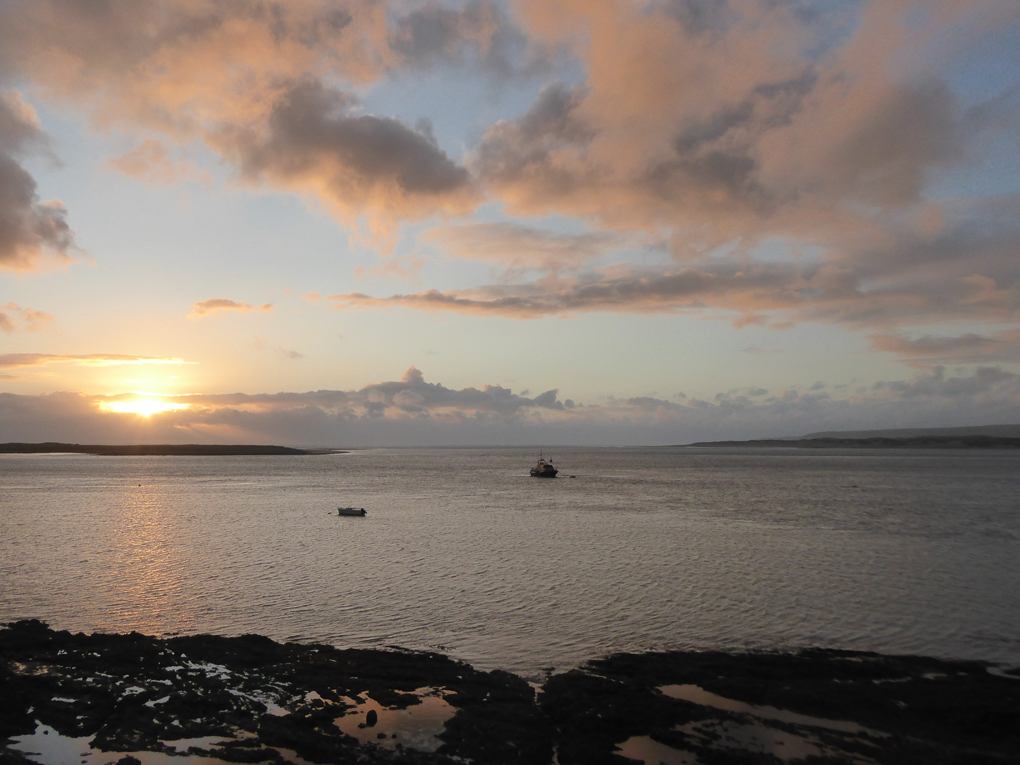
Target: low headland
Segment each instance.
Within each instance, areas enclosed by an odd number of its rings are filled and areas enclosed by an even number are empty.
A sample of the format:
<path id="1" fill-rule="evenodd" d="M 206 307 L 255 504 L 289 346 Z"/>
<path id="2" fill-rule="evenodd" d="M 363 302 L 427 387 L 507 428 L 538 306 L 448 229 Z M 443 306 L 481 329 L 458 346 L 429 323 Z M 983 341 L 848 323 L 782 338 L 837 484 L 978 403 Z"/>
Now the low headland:
<path id="1" fill-rule="evenodd" d="M 0 454 L 84 454 L 102 456 L 248 456 L 271 455 L 302 455 L 332 453 L 342 453 L 342 450 L 324 449 L 301 449 L 281 446 L 267 445 L 176 444 L 122 445 L 86 445 L 55 442 L 33 443 L 23 443 L 14 442 L 0 444 Z"/>
<path id="2" fill-rule="evenodd" d="M 879 437 L 857 438 L 839 438 L 835 437 L 792 439 L 769 439 L 738 441 L 697 442 L 688 445 L 694 447 L 743 447 L 768 448 L 835 449 L 1020 449 L 1020 438 L 971 435 L 969 436 L 918 436 L 902 438 Z"/>
<path id="3" fill-rule="evenodd" d="M 540 687 L 505 671 L 484 672 L 440 654 L 402 650 L 343 649 L 325 645 L 281 643 L 259 636 L 224 637 L 201 635 L 156 638 L 137 634 L 71 634 L 28 619 L 0 629 L 0 764 L 63 762 L 54 751 L 74 752 L 73 762 L 137 765 L 153 756 L 185 756 L 210 762 L 281 763 L 293 762 L 422 765 L 550 765 L 624 765 L 637 762 L 772 763 L 789 760 L 829 763 L 1003 764 L 1020 762 L 1020 673 L 979 662 L 818 649 L 788 653 L 665 652 L 616 654 L 558 674 L 551 668 Z"/>
<path id="4" fill-rule="evenodd" d="M 1020 425 L 979 425 L 973 426 L 938 428 L 908 428 L 862 431 L 835 431 L 812 433 L 803 436 L 752 440 L 730 440 L 692 443 L 686 446 L 699 447 L 736 447 L 826 449 L 1020 449 Z"/>

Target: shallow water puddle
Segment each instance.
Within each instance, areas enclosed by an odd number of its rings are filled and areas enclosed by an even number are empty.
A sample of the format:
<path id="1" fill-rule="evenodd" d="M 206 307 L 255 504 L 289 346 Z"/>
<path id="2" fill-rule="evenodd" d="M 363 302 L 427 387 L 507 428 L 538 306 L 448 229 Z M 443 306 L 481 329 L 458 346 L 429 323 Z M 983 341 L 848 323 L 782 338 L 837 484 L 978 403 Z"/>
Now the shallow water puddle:
<path id="1" fill-rule="evenodd" d="M 739 723 L 727 721 L 705 721 L 680 726 L 674 729 L 688 737 L 691 746 L 700 749 L 718 750 L 722 749 L 757 754 L 768 754 L 783 762 L 798 761 L 813 757 L 826 758 L 832 757 L 856 765 L 875 765 L 873 760 L 826 744 L 812 736 L 804 736 L 772 728 L 759 722 Z M 697 765 L 700 761 L 693 752 L 665 745 L 647 736 L 634 736 L 619 744 L 615 753 L 651 765 Z"/>
<path id="2" fill-rule="evenodd" d="M 749 752 L 770 754 L 782 761 L 801 760 L 811 757 L 825 757 L 834 756 L 845 758 L 845 762 L 866 763 L 871 761 L 854 757 L 842 751 L 828 747 L 817 739 L 771 728 L 763 724 L 753 722 L 746 724 L 723 721 L 708 721 L 681 726 L 677 730 L 689 736 L 700 746 L 709 746 L 714 748 L 733 749 Z"/>
<path id="3" fill-rule="evenodd" d="M 189 746 L 206 746 L 216 741 L 222 741 L 224 737 L 169 742 L 180 754 L 144 751 L 126 752 L 107 752 L 91 749 L 92 735 L 76 738 L 61 735 L 52 727 L 39 723 L 35 733 L 14 737 L 8 748 L 21 752 L 29 759 L 42 765 L 70 765 L 80 763 L 84 765 L 110 765 L 129 755 L 136 758 L 144 765 L 215 765 L 228 762 L 214 758 L 192 755 L 183 755 Z"/>
<path id="4" fill-rule="evenodd" d="M 718 721 L 709 721 L 681 726 L 674 729 L 690 737 L 691 744 L 700 748 L 737 750 L 747 752 L 770 754 L 782 761 L 802 760 L 811 757 L 839 756 L 849 758 L 845 761 L 865 765 L 869 760 L 848 755 L 844 752 L 828 747 L 814 739 L 777 730 L 761 724 L 742 724 Z M 647 736 L 635 736 L 619 744 L 615 753 L 651 765 L 697 765 L 700 761 L 694 753 L 663 744 Z"/>
<path id="5" fill-rule="evenodd" d="M 361 743 L 373 743 L 394 750 L 399 742 L 401 746 L 428 752 L 435 752 L 443 743 L 437 736 L 444 731 L 445 723 L 456 713 L 456 708 L 452 707 L 434 688 L 420 688 L 413 692 L 421 702 L 404 709 L 392 709 L 381 706 L 365 692 L 356 699 L 344 698 L 356 706 L 334 722 L 345 733 L 354 737 Z M 377 719 L 374 725 L 369 726 L 366 721 L 369 711 L 375 711 Z"/>
<path id="6" fill-rule="evenodd" d="M 751 715 L 758 718 L 827 729 L 846 733 L 865 734 L 876 737 L 886 737 L 887 734 L 866 728 L 852 721 L 832 720 L 805 715 L 769 706 L 757 706 L 723 697 L 707 691 L 696 685 L 666 685 L 658 688 L 665 696 L 726 711 Z"/>
<path id="7" fill-rule="evenodd" d="M 38 722 L 36 731 L 31 734 L 13 737 L 8 748 L 20 752 L 32 761 L 44 765 L 113 765 L 126 756 L 134 757 L 143 765 L 230 765 L 234 761 L 211 756 L 187 754 L 188 748 L 195 747 L 214 751 L 216 743 L 230 739 L 219 736 L 174 740 L 162 742 L 173 748 L 173 752 L 134 751 L 128 752 L 106 752 L 90 748 L 93 735 L 76 738 L 64 736 L 49 726 Z M 286 761 L 295 765 L 314 765 L 290 750 L 276 748 Z"/>
<path id="8" fill-rule="evenodd" d="M 640 761 L 648 765 L 698 765 L 699 760 L 693 753 L 673 748 L 658 742 L 647 736 L 636 736 L 630 738 L 618 745 L 614 753 L 632 760 Z"/>
<path id="9" fill-rule="evenodd" d="M 690 723 L 673 729 L 688 736 L 693 748 L 726 749 L 770 754 L 782 761 L 802 760 L 811 757 L 842 757 L 845 761 L 862 764 L 873 762 L 865 757 L 838 749 L 807 733 L 801 734 L 770 727 L 765 721 L 773 721 L 799 726 L 812 727 L 848 735 L 847 742 L 873 744 L 868 737 L 887 737 L 885 733 L 869 729 L 852 721 L 819 718 L 769 706 L 757 706 L 720 696 L 695 685 L 665 685 L 657 689 L 668 697 L 751 717 L 751 721 L 712 720 Z M 694 753 L 665 745 L 647 736 L 634 736 L 619 744 L 616 753 L 652 765 L 693 765 L 699 762 Z"/>

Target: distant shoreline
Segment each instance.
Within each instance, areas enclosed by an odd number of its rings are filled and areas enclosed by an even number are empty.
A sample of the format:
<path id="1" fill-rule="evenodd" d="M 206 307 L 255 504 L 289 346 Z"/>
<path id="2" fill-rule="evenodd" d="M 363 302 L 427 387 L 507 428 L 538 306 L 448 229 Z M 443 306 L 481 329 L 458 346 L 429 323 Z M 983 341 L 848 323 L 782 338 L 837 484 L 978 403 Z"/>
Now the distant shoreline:
<path id="1" fill-rule="evenodd" d="M 60 453 L 85 454 L 100 456 L 256 456 L 273 455 L 296 456 L 305 455 L 346 453 L 342 450 L 326 449 L 301 449 L 271 445 L 238 445 L 192 444 L 177 445 L 165 444 L 143 445 L 88 445 L 53 442 L 35 443 L 15 443 L 0 444 L 0 454 L 56 454 Z"/>
<path id="2" fill-rule="evenodd" d="M 883 437 L 851 438 L 768 439 L 760 440 L 699 442 L 686 445 L 693 447 L 754 447 L 758 448 L 857 449 L 1020 449 L 1020 438 L 990 436 L 984 435 L 958 435 L 954 436 L 921 436 L 898 438 Z"/>

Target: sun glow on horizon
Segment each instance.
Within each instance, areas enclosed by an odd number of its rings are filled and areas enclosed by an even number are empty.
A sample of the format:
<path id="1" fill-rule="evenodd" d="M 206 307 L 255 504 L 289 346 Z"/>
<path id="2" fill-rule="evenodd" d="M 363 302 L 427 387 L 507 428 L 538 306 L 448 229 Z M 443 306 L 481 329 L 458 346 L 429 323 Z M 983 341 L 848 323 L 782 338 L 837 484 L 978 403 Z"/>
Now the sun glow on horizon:
<path id="1" fill-rule="evenodd" d="M 190 408 L 190 404 L 171 403 L 159 398 L 151 397 L 140 397 L 140 398 L 124 401 L 103 402 L 99 405 L 105 411 L 119 413 L 128 413 L 146 417 L 159 413 L 184 410 Z"/>

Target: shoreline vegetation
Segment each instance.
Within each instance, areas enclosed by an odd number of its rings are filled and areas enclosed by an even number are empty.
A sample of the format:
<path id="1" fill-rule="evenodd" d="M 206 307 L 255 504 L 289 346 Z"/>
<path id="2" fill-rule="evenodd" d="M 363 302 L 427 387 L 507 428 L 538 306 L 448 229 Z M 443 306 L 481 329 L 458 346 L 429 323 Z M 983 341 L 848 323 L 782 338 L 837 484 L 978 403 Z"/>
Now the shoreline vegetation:
<path id="1" fill-rule="evenodd" d="M 286 455 L 290 456 L 320 454 L 338 454 L 347 452 L 339 449 L 302 449 L 270 445 L 166 444 L 142 445 L 85 445 L 54 442 L 36 443 L 22 443 L 15 442 L 0 444 L 0 454 L 84 454 L 100 456 L 242 456 L 265 455 Z"/>
<path id="2" fill-rule="evenodd" d="M 1020 761 L 1020 669 L 1005 670 L 986 663 L 810 648 L 796 653 L 659 652 L 615 654 L 560 673 L 549 667 L 540 687 L 506 671 L 483 672 L 441 654 L 398 649 L 343 649 L 325 645 L 280 643 L 259 635 L 151 637 L 139 634 L 80 634 L 54 630 L 39 620 L 22 620 L 0 630 L 0 763 L 58 762 L 50 753 L 59 745 L 76 747 L 74 760 L 137 765 L 151 752 L 223 762 L 291 762 L 432 765 L 472 762 L 478 765 L 623 765 L 636 762 L 768 763 L 792 759 L 821 763 L 1003 764 Z"/>
<path id="3" fill-rule="evenodd" d="M 928 436 L 896 437 L 874 437 L 858 438 L 836 437 L 790 439 L 770 439 L 739 441 L 696 442 L 684 446 L 697 447 L 743 447 L 760 448 L 869 449 L 1020 449 L 1020 438 L 983 435 L 965 435 L 943 436 L 930 435 Z"/>

